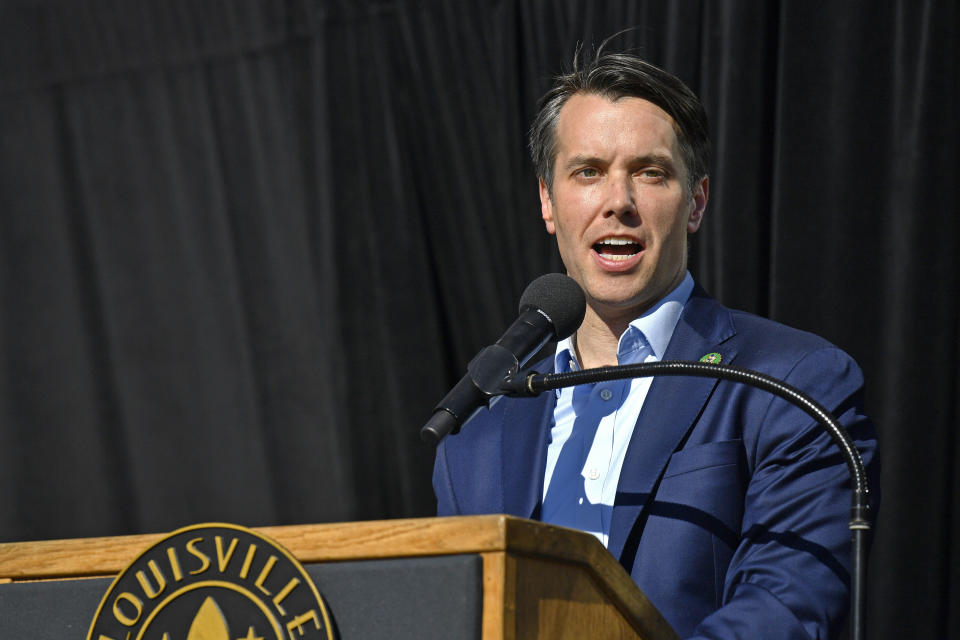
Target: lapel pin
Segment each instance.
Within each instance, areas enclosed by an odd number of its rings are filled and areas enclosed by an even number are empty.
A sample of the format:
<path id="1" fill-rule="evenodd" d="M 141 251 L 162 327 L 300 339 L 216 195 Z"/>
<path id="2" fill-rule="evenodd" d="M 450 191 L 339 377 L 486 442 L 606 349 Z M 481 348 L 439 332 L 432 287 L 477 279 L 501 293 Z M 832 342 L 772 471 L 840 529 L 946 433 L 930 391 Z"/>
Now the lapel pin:
<path id="1" fill-rule="evenodd" d="M 712 352 L 705 355 L 700 358 L 700 362 L 704 363 L 715 364 L 720 364 L 722 361 L 722 355 L 716 352 Z"/>

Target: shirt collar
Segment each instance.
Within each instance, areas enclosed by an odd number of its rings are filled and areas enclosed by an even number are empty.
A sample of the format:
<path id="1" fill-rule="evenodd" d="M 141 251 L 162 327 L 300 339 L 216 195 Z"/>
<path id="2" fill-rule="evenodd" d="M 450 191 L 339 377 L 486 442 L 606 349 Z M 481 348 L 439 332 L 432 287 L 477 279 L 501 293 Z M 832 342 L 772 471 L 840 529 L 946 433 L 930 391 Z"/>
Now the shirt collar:
<path id="1" fill-rule="evenodd" d="M 644 345 L 649 346 L 656 359 L 662 360 L 682 311 L 693 290 L 694 284 L 691 274 L 687 271 L 682 282 L 642 315 L 632 321 L 620 339 L 618 349 L 618 363 L 622 365 L 634 362 Z M 579 369 L 573 345 L 574 334 L 558 343 L 555 351 L 554 372 L 561 373 Z"/>

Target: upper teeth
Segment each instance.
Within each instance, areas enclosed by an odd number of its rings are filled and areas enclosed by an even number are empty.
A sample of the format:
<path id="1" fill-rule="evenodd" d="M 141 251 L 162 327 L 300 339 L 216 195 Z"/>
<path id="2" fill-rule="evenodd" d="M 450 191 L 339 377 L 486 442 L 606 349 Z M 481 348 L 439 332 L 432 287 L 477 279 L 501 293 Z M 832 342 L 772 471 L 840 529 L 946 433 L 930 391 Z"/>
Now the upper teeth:
<path id="1" fill-rule="evenodd" d="M 632 240 L 621 238 L 608 238 L 600 241 L 601 244 L 620 245 L 635 244 Z"/>

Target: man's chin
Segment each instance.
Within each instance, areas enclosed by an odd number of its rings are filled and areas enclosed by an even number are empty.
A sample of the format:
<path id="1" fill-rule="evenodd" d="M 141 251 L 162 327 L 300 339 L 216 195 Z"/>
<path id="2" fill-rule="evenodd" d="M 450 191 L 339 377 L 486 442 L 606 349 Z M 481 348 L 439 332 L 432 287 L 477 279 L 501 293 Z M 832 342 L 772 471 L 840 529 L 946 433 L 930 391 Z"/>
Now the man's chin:
<path id="1" fill-rule="evenodd" d="M 612 277 L 606 274 L 602 277 L 590 279 L 585 283 L 581 283 L 588 300 L 595 302 L 597 306 L 613 309 L 622 309 L 634 307 L 649 297 L 645 293 L 649 287 L 649 281 L 645 278 L 638 278 L 636 273 L 632 277 L 616 276 Z"/>
<path id="2" fill-rule="evenodd" d="M 587 295 L 588 304 L 601 318 L 612 317 L 620 317 L 631 314 L 631 319 L 641 314 L 651 306 L 651 302 L 641 291 L 628 295 L 622 292 L 615 295 L 607 294 Z"/>

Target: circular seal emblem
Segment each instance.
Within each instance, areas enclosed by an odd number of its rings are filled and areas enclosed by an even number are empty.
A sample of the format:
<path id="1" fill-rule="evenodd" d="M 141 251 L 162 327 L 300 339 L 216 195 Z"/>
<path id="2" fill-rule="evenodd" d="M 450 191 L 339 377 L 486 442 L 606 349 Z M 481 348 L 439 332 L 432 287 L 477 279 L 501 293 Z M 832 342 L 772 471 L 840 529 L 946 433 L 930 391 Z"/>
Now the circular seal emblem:
<path id="1" fill-rule="evenodd" d="M 305 569 L 290 553 L 268 538 L 251 530 L 234 525 L 217 523 L 196 525 L 176 531 L 143 552 L 113 582 L 103 598 L 91 626 L 86 640 L 295 640 L 299 638 L 334 640 L 326 606 Z"/>

